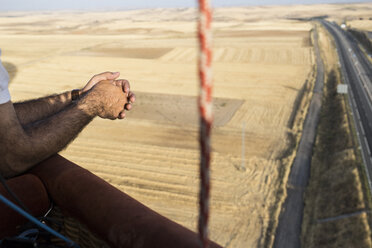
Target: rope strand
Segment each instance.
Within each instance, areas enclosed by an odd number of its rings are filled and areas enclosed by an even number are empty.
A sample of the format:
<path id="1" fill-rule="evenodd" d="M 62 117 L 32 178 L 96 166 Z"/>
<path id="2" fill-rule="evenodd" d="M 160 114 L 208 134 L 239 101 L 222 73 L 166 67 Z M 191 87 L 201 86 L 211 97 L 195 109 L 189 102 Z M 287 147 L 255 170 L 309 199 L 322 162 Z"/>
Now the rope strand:
<path id="1" fill-rule="evenodd" d="M 210 4 L 209 0 L 199 0 L 199 16 L 198 33 L 200 50 L 199 63 L 200 90 L 199 97 L 200 127 L 199 137 L 200 147 L 200 175 L 199 214 L 199 220 L 198 224 L 199 236 L 201 243 L 201 247 L 205 248 L 209 246 L 208 230 L 209 210 L 210 186 L 210 162 L 211 158 L 210 151 L 211 153 L 210 144 L 210 133 L 213 121 L 212 104 L 212 81 L 211 64 L 212 60 L 211 41 L 211 25 L 212 17 Z"/>

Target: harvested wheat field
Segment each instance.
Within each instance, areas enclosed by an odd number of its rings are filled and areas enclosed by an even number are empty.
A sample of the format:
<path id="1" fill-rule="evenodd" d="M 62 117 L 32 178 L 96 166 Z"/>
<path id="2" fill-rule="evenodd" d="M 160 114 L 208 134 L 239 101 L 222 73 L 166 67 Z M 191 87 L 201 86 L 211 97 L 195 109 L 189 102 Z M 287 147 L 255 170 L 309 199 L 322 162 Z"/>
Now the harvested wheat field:
<path id="1" fill-rule="evenodd" d="M 353 27 L 351 28 L 361 29 L 359 30 L 365 31 L 372 32 L 372 17 L 371 15 L 370 19 L 358 20 L 351 20 L 346 22 L 348 26 Z"/>
<path id="2" fill-rule="evenodd" d="M 199 154 L 198 141 L 198 120 L 196 102 L 198 91 L 198 77 L 196 64 L 197 44 L 195 33 L 195 9 L 157 9 L 115 12 L 80 12 L 0 13 L 0 46 L 3 52 L 2 60 L 12 76 L 10 90 L 14 101 L 31 98 L 82 87 L 93 74 L 108 70 L 121 72 L 121 78 L 129 79 L 133 91 L 138 95 L 133 109 L 124 121 L 114 121 L 95 119 L 61 155 L 88 169 L 146 205 L 173 220 L 196 231 L 199 180 L 198 169 Z M 307 81 L 311 81 L 313 76 L 314 55 L 310 37 L 311 24 L 277 17 L 274 6 L 266 15 L 272 14 L 272 19 L 260 20 L 260 12 L 254 8 L 236 8 L 216 10 L 214 28 L 214 87 L 215 127 L 213 131 L 212 192 L 210 227 L 211 239 L 226 247 L 251 247 L 262 246 L 268 234 L 267 230 L 276 193 L 280 184 L 278 180 L 280 167 L 289 168 L 290 160 L 281 160 L 283 153 L 288 147 L 287 135 L 289 131 L 288 124 L 297 96 Z M 242 129 L 245 125 L 245 158 L 242 160 Z"/>

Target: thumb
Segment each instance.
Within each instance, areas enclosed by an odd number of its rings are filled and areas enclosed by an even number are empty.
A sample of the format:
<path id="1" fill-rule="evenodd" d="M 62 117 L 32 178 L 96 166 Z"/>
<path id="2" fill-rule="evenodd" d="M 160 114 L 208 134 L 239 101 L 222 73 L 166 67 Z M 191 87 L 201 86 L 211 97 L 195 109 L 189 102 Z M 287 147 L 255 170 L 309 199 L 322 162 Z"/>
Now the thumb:
<path id="1" fill-rule="evenodd" d="M 110 72 L 112 73 L 108 73 L 107 78 L 108 79 L 113 80 L 119 77 L 120 76 L 120 72 Z"/>
<path id="2" fill-rule="evenodd" d="M 120 73 L 118 72 L 105 72 L 94 76 L 91 81 L 94 83 L 94 84 L 100 82 L 98 81 L 107 80 L 113 80 L 117 78 L 118 76 L 119 78 Z"/>

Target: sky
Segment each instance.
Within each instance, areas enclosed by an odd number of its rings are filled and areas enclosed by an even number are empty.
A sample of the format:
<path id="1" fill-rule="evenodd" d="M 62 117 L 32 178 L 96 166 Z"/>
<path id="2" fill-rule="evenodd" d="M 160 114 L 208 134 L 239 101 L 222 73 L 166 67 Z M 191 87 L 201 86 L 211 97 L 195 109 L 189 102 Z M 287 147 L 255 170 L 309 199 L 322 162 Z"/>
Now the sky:
<path id="1" fill-rule="evenodd" d="M 21 11 L 44 10 L 120 10 L 127 9 L 150 8 L 185 7 L 196 7 L 197 0 L 0 0 L 0 11 Z M 302 4 L 333 3 L 369 2 L 372 2 L 372 0 L 296 0 L 298 1 L 290 0 L 211 0 L 213 7 L 234 6 L 270 5 Z"/>

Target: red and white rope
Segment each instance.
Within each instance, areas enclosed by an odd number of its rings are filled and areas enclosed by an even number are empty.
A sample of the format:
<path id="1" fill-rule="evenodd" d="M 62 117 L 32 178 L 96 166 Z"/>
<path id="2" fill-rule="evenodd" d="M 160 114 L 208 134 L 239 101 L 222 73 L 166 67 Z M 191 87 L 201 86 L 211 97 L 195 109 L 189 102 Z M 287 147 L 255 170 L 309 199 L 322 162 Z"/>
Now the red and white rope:
<path id="1" fill-rule="evenodd" d="M 199 67 L 200 85 L 199 105 L 200 117 L 200 131 L 199 135 L 200 149 L 200 186 L 199 205 L 200 203 L 198 230 L 201 242 L 201 247 L 208 247 L 209 244 L 208 231 L 210 184 L 210 159 L 211 161 L 210 134 L 213 120 L 212 107 L 212 81 L 211 64 L 212 60 L 211 41 L 211 28 L 212 14 L 209 0 L 199 0 L 199 15 L 198 34 L 200 45 Z"/>

